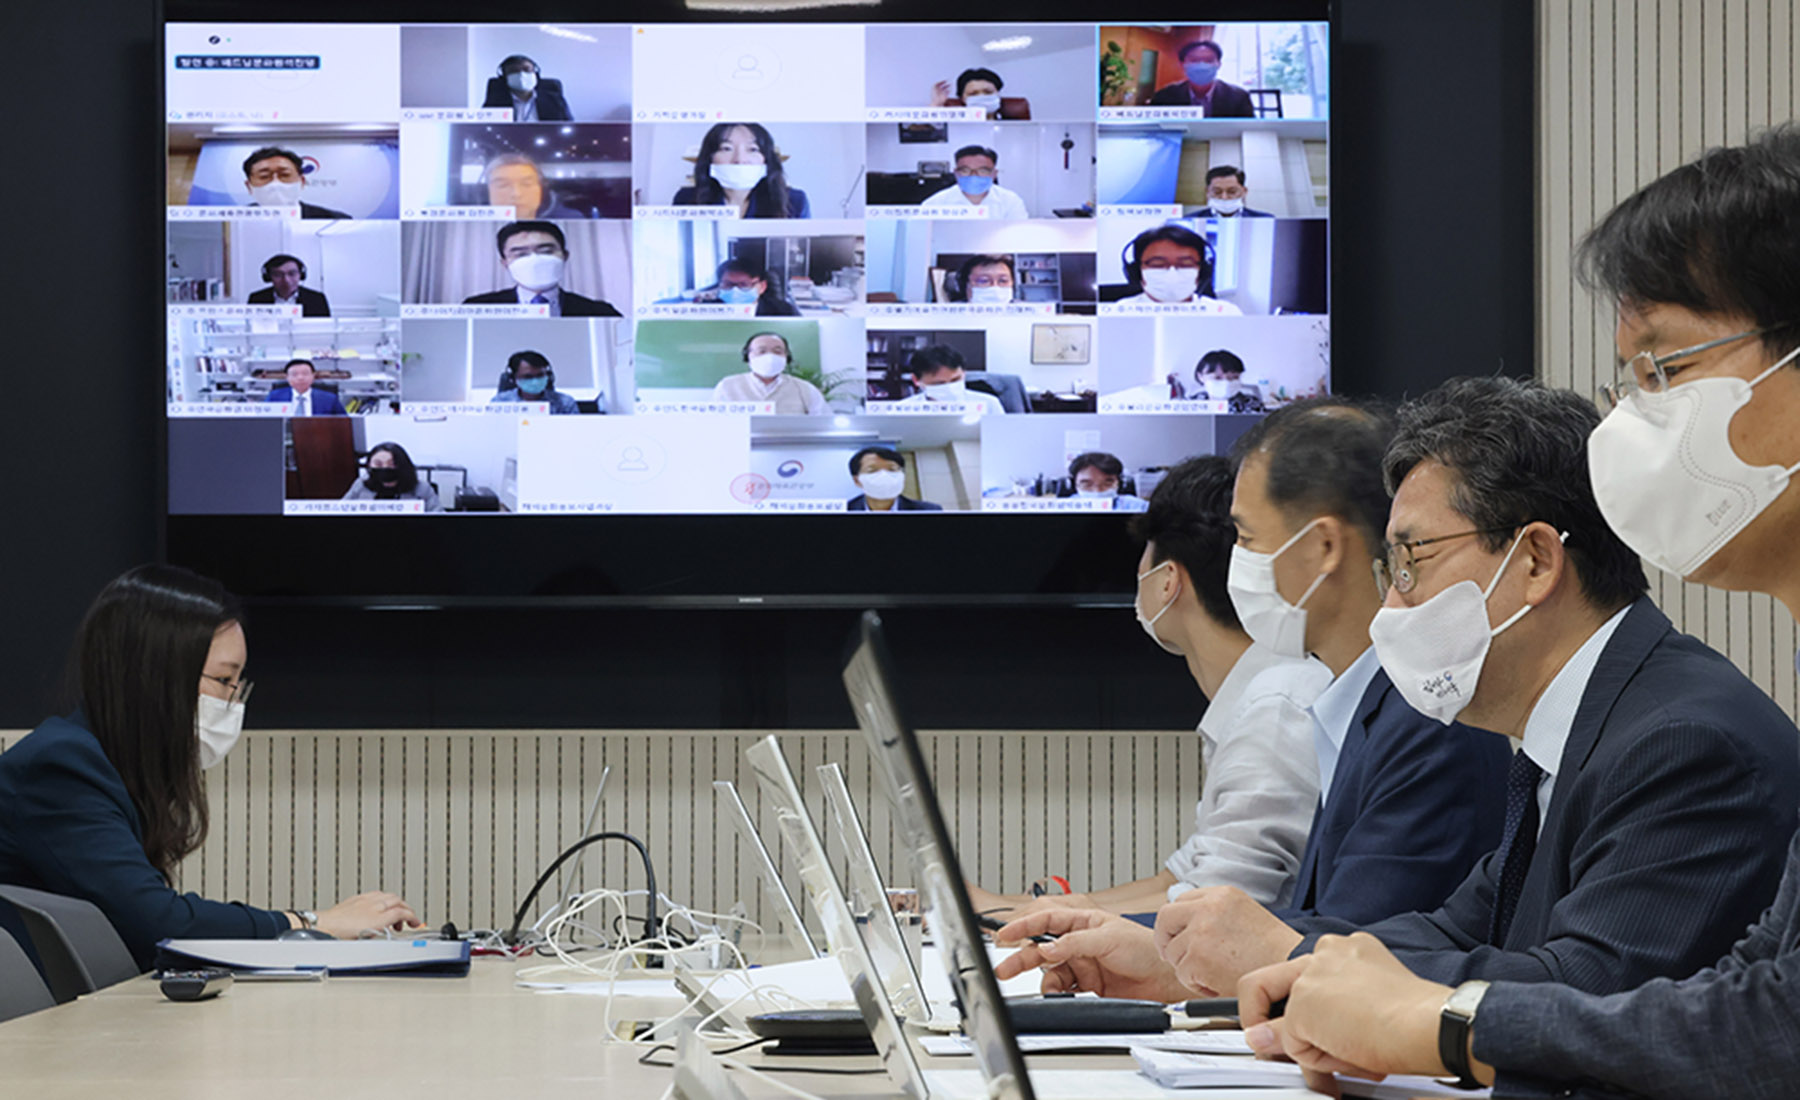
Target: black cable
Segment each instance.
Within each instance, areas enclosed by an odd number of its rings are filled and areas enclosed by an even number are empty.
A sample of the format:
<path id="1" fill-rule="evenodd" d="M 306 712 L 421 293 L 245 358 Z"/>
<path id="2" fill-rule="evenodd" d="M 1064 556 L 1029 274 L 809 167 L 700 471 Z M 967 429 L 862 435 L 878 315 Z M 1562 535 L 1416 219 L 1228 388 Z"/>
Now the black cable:
<path id="1" fill-rule="evenodd" d="M 801 1073 L 834 1076 L 861 1076 L 883 1074 L 887 1071 L 881 1068 L 852 1069 L 806 1066 L 790 1066 L 761 1063 L 752 1068 L 760 1072 Z M 652 1060 L 659 1052 L 676 1050 L 674 1044 L 663 1043 L 653 1046 L 637 1060 L 639 1064 L 660 1068 L 673 1068 L 675 1063 Z M 762 1037 L 730 1047 L 711 1051 L 714 1056 L 725 1056 L 751 1048 L 765 1045 L 777 1041 L 771 1037 Z"/>
<path id="2" fill-rule="evenodd" d="M 645 920 L 645 940 L 657 939 L 657 886 L 651 859 L 646 847 L 639 839 L 627 833 L 608 831 L 584 837 L 565 850 L 545 869 L 518 908 L 513 924 L 503 940 L 510 944 L 516 944 L 521 926 L 532 903 L 552 876 L 566 861 L 589 845 L 604 840 L 624 840 L 636 848 L 643 862 L 648 888 L 648 911 Z"/>

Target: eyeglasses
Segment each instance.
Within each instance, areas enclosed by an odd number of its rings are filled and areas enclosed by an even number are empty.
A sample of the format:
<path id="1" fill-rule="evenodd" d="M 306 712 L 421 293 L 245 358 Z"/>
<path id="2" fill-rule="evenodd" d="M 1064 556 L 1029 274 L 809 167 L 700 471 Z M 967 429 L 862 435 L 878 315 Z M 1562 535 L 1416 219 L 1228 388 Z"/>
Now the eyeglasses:
<path id="1" fill-rule="evenodd" d="M 235 680 L 228 677 L 218 676 L 202 673 L 202 678 L 216 682 L 226 689 L 228 693 L 226 700 L 231 703 L 246 703 L 253 691 L 254 682 L 240 678 Z"/>
<path id="2" fill-rule="evenodd" d="M 1660 357 L 1647 350 L 1638 353 L 1618 365 L 1614 381 L 1598 388 L 1599 404 L 1609 412 L 1622 404 L 1631 393 L 1637 390 L 1649 393 L 1660 393 L 1670 386 L 1670 378 L 1687 366 L 1671 366 L 1677 361 L 1711 349 L 1727 345 L 1769 331 L 1762 326 L 1674 351 Z"/>
<path id="3" fill-rule="evenodd" d="M 1379 593 L 1384 600 L 1390 588 L 1405 596 L 1416 586 L 1416 565 L 1413 552 L 1417 548 L 1449 540 L 1478 535 L 1505 533 L 1518 529 L 1516 525 L 1472 530 L 1428 538 L 1394 543 L 1387 546 L 1384 555 L 1373 560 L 1372 567 Z"/>
<path id="4" fill-rule="evenodd" d="M 965 178 L 972 177 L 993 178 L 997 171 L 993 168 L 972 168 L 956 167 L 953 173 L 958 177 Z"/>

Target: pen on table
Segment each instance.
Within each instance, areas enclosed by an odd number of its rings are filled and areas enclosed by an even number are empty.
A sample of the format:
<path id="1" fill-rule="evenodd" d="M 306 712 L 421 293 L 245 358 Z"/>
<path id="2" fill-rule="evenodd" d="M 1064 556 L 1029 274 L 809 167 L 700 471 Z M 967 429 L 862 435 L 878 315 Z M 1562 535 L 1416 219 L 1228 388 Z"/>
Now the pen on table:
<path id="1" fill-rule="evenodd" d="M 1195 999 L 1171 1005 L 1169 1012 L 1193 1018 L 1210 1018 L 1235 1017 L 1239 1016 L 1238 1001 L 1234 998 L 1216 997 Z M 1270 1019 L 1281 1018 L 1285 1012 L 1286 997 L 1271 1003 L 1268 1013 Z"/>
<path id="2" fill-rule="evenodd" d="M 982 914 L 977 916 L 977 922 L 982 929 L 991 932 L 996 932 L 1004 927 L 1006 923 L 986 914 Z M 1033 942 L 1041 944 L 1053 942 L 1057 937 L 1047 934 L 1039 934 L 1028 938 Z"/>

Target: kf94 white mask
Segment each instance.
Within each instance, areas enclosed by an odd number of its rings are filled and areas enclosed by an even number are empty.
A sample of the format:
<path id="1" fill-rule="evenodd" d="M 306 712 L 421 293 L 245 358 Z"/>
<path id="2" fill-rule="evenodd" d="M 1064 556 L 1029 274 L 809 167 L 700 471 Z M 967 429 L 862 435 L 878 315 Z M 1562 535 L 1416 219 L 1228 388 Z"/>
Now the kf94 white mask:
<path id="1" fill-rule="evenodd" d="M 210 769 L 220 762 L 240 738 L 245 712 L 245 703 L 231 702 L 209 695 L 199 695 L 196 713 L 196 730 L 199 741 L 200 764 L 203 769 Z"/>
<path id="2" fill-rule="evenodd" d="M 878 470 L 860 475 L 859 483 L 868 498 L 879 500 L 892 500 L 899 496 L 904 486 L 905 475 L 902 471 L 892 470 Z"/>
<path id="3" fill-rule="evenodd" d="M 295 206 L 300 204 L 303 184 L 299 182 L 273 181 L 250 189 L 254 204 L 261 207 L 276 207 Z"/>
<path id="4" fill-rule="evenodd" d="M 784 355 L 773 353 L 752 354 L 748 361 L 751 370 L 760 378 L 767 380 L 775 378 L 783 373 L 787 366 L 787 359 Z"/>
<path id="5" fill-rule="evenodd" d="M 512 260 L 507 266 L 512 277 L 518 285 L 534 291 L 544 291 L 558 286 L 564 273 L 565 261 L 562 257 L 545 254 L 529 254 Z"/>
<path id="6" fill-rule="evenodd" d="M 1306 613 L 1303 607 L 1328 575 L 1325 571 L 1318 574 L 1296 603 L 1290 604 L 1279 594 L 1274 573 L 1274 561 L 1321 521 L 1314 518 L 1272 553 L 1260 553 L 1234 545 L 1227 580 L 1228 593 L 1242 625 L 1252 639 L 1279 655 L 1296 658 L 1306 658 L 1305 632 Z"/>
<path id="7" fill-rule="evenodd" d="M 709 173 L 712 179 L 728 190 L 746 191 L 752 189 L 765 178 L 767 169 L 765 164 L 716 163 L 709 166 Z"/>
<path id="8" fill-rule="evenodd" d="M 1184 302 L 1191 298 L 1196 290 L 1199 271 L 1195 268 L 1167 268 L 1161 269 L 1147 268 L 1142 271 L 1142 285 L 1147 295 L 1155 301 L 1162 303 L 1177 303 Z"/>

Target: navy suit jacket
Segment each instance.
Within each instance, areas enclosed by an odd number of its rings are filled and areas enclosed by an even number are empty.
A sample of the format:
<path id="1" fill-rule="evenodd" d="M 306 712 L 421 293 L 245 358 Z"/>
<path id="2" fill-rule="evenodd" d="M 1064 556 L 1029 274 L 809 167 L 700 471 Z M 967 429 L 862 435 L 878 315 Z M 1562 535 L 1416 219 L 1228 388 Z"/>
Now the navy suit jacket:
<path id="1" fill-rule="evenodd" d="M 537 120 L 541 122 L 558 121 L 572 121 L 572 115 L 563 92 L 562 81 L 558 78 L 540 77 L 532 93 L 536 101 Z M 515 108 L 515 103 L 509 87 L 502 76 L 488 77 L 483 108 Z"/>
<path id="2" fill-rule="evenodd" d="M 1505 943 L 1488 944 L 1499 869 L 1490 854 L 1441 907 L 1366 926 L 1419 975 L 1452 985 L 1468 979 L 1556 982 L 1599 994 L 1631 989 L 1657 976 L 1685 977 L 1723 956 L 1776 895 L 1800 797 L 1800 735 L 1785 714 L 1725 657 L 1681 634 L 1646 596 L 1631 607 L 1607 643 L 1582 695 L 1555 779 L 1552 798 Z M 1308 951 L 1320 932 L 1351 930 L 1341 922 L 1298 922 Z"/>
<path id="3" fill-rule="evenodd" d="M 902 495 L 896 498 L 895 511 L 942 511 L 942 506 L 934 503 L 906 497 Z M 869 511 L 866 494 L 860 494 L 846 502 L 846 511 Z"/>
<path id="4" fill-rule="evenodd" d="M 153 867 L 144 850 L 140 818 L 121 777 L 79 715 L 48 719 L 0 757 L 0 881 L 86 899 L 102 909 L 142 969 L 151 967 L 157 941 L 164 938 L 269 938 L 290 926 L 285 914 L 239 904 L 209 901 L 194 894 L 176 894 Z M 10 906 L 1 905 L 0 924 L 21 937 L 25 934 Z"/>
<path id="5" fill-rule="evenodd" d="M 316 387 L 312 388 L 312 415 L 347 415 L 347 411 L 336 393 Z M 287 386 L 280 386 L 272 389 L 267 399 L 270 402 L 287 402 L 295 399 L 292 388 Z"/>
<path id="6" fill-rule="evenodd" d="M 1277 914 L 1293 923 L 1296 917 L 1315 913 L 1365 924 L 1399 913 L 1435 908 L 1461 883 L 1477 860 L 1497 847 L 1504 822 L 1505 777 L 1512 757 L 1507 739 L 1458 724 L 1446 726 L 1415 711 L 1405 702 L 1384 672 L 1377 672 L 1362 700 L 1346 734 L 1327 799 L 1316 816 L 1300 865 L 1292 908 Z"/>
<path id="7" fill-rule="evenodd" d="M 1245 89 L 1220 80 L 1215 85 L 1211 94 L 1212 104 L 1208 117 L 1218 118 L 1231 117 L 1255 118 L 1255 110 L 1251 97 Z M 1147 105 L 1154 106 L 1194 106 L 1192 87 L 1186 80 L 1162 87 L 1152 97 Z"/>

